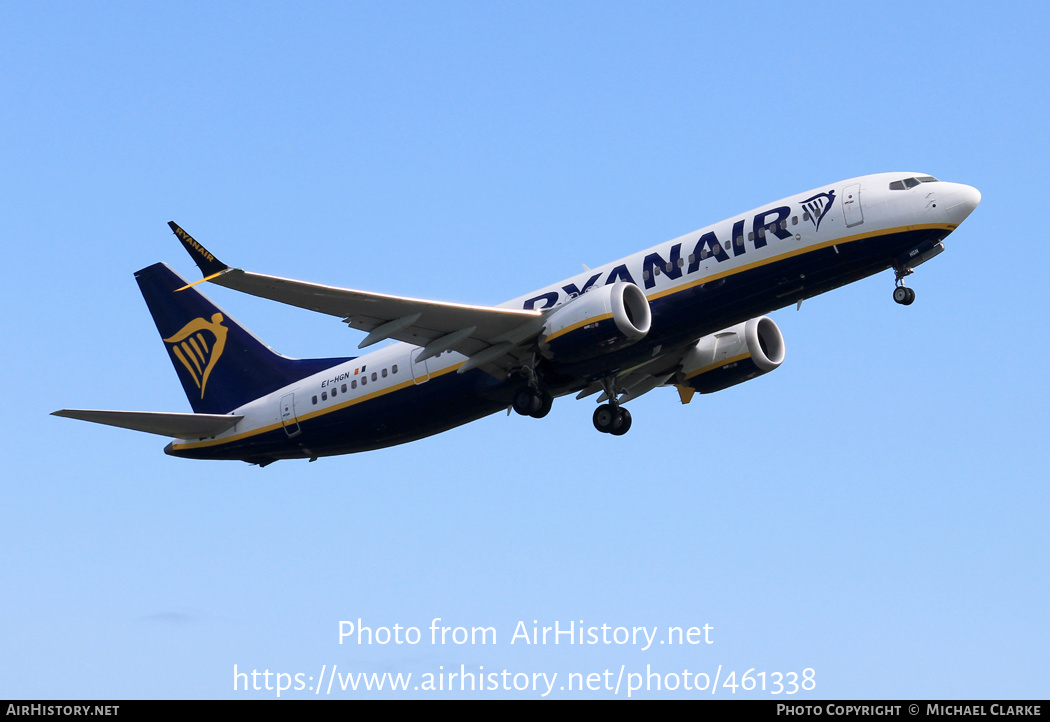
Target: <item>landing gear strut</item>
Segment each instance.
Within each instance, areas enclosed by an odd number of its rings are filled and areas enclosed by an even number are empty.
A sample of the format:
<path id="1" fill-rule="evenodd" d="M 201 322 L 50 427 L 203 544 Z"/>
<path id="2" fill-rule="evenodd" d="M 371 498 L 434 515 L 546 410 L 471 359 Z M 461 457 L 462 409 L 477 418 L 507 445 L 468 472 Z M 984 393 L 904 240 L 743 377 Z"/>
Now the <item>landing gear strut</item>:
<path id="1" fill-rule="evenodd" d="M 621 408 L 617 400 L 618 392 L 615 387 L 615 380 L 611 378 L 603 379 L 602 383 L 610 403 L 600 405 L 595 411 L 593 417 L 593 424 L 598 431 L 618 436 L 625 434 L 631 428 L 632 418 L 630 413 L 626 408 Z"/>
<path id="2" fill-rule="evenodd" d="M 936 241 L 926 241 L 897 257 L 892 264 L 895 274 L 895 289 L 893 295 L 895 302 L 902 305 L 911 305 L 915 299 L 915 291 L 904 286 L 904 278 L 913 273 L 916 267 L 935 257 L 945 250 L 942 242 Z"/>
<path id="3" fill-rule="evenodd" d="M 895 274 L 895 288 L 893 294 L 893 298 L 896 303 L 907 306 L 912 304 L 915 301 L 916 295 L 914 290 L 904 285 L 904 278 L 914 272 L 911 267 L 895 262 L 893 266 Z"/>

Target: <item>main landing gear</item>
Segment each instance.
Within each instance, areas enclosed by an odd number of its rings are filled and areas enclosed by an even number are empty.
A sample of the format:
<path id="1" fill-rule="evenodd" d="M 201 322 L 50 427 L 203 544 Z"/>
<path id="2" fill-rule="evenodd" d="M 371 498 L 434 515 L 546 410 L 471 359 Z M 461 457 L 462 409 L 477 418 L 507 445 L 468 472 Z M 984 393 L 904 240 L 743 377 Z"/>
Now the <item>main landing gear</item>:
<path id="1" fill-rule="evenodd" d="M 631 413 L 626 409 L 609 403 L 600 405 L 595 411 L 593 417 L 594 426 L 598 431 L 618 436 L 625 434 L 630 429 L 632 422 Z"/>
<path id="2" fill-rule="evenodd" d="M 631 428 L 632 418 L 630 413 L 626 408 L 621 408 L 617 400 L 618 392 L 615 386 L 615 379 L 607 378 L 602 381 L 609 403 L 602 404 L 595 411 L 593 417 L 593 424 L 598 431 L 618 436 L 625 434 Z"/>
<path id="3" fill-rule="evenodd" d="M 550 412 L 553 402 L 552 395 L 541 389 L 534 371 L 529 367 L 525 367 L 521 370 L 526 382 L 515 394 L 511 405 L 518 414 L 535 418 L 543 418 Z"/>
<path id="4" fill-rule="evenodd" d="M 517 414 L 539 418 L 544 418 L 552 408 L 553 398 L 547 393 L 541 390 L 524 387 L 515 394 L 512 405 Z"/>

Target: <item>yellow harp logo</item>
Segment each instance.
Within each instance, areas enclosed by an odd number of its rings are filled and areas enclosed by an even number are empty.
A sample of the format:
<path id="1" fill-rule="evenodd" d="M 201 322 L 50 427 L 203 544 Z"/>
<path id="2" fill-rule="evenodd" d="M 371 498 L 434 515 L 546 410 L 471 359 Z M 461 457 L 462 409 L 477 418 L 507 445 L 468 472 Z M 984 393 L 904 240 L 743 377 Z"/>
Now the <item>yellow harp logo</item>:
<path id="1" fill-rule="evenodd" d="M 170 343 L 172 352 L 187 370 L 200 390 L 203 399 L 208 378 L 224 349 L 228 329 L 220 323 L 224 320 L 221 313 L 215 313 L 210 322 L 200 317 L 191 321 L 170 338 L 162 339 L 166 343 Z M 207 335 L 211 336 L 210 344 Z"/>

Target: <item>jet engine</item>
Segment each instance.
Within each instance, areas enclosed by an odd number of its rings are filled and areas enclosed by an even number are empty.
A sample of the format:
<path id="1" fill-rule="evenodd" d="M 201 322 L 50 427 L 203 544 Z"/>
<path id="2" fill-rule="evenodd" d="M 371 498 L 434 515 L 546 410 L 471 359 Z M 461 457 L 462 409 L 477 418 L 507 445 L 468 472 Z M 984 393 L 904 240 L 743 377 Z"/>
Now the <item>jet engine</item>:
<path id="1" fill-rule="evenodd" d="M 681 371 L 678 375 L 677 384 L 702 393 L 712 393 L 754 378 L 777 368 L 785 359 L 785 344 L 782 334 L 773 320 L 764 315 L 747 321 L 702 338 L 683 357 Z"/>
<path id="2" fill-rule="evenodd" d="M 622 281 L 591 290 L 571 300 L 553 312 L 547 320 L 539 336 L 540 351 L 546 358 L 566 362 L 587 360 L 631 345 L 645 337 L 651 326 L 651 312 L 647 298 L 639 287 L 631 283 Z"/>

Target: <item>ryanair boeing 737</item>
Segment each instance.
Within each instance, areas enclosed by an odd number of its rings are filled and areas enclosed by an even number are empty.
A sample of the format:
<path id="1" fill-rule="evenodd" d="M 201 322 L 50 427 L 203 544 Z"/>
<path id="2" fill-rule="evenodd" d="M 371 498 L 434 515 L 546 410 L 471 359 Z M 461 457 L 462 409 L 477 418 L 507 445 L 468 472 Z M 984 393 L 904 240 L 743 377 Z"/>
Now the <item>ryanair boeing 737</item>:
<path id="1" fill-rule="evenodd" d="M 264 466 L 279 459 L 308 458 L 366 451 L 424 438 L 510 407 L 522 415 L 544 418 L 557 397 L 599 395 L 593 421 L 599 432 L 624 435 L 633 421 L 624 404 L 657 387 L 674 387 L 685 404 L 697 393 L 711 393 L 775 370 L 785 358 L 785 344 L 778 326 L 764 314 L 891 268 L 895 276 L 894 301 L 909 306 L 916 295 L 903 281 L 917 266 L 944 251 L 943 241 L 978 205 L 982 196 L 975 188 L 916 173 L 884 173 L 830 184 L 757 208 L 491 308 L 377 294 L 262 275 L 227 266 L 172 221 L 169 225 L 204 274 L 202 280 L 190 284 L 162 262 L 137 271 L 136 279 L 194 412 L 178 413 L 63 409 L 57 415 L 174 437 L 165 453 L 186 458 L 241 460 Z M 365 333 L 360 349 L 390 338 L 400 342 L 360 356 L 301 360 L 278 355 L 197 290 L 203 281 L 332 316 Z"/>

